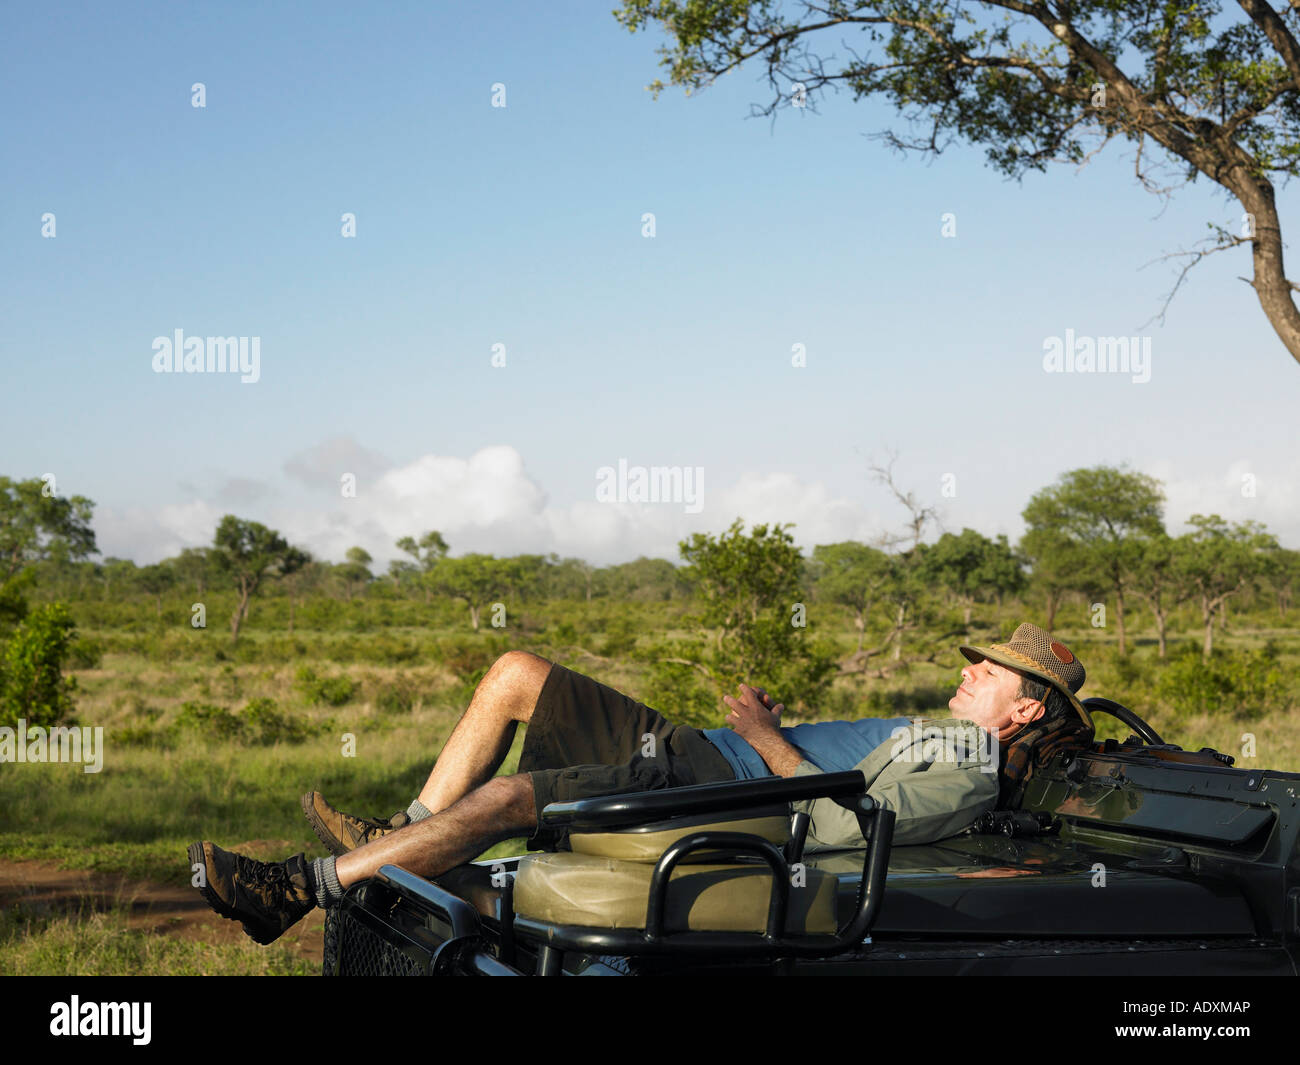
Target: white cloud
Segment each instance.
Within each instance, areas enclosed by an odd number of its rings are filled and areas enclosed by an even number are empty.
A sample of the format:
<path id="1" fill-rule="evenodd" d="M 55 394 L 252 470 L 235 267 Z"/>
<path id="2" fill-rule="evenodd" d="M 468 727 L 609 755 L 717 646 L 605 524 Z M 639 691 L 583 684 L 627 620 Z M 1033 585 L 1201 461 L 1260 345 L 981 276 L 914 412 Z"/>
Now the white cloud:
<path id="1" fill-rule="evenodd" d="M 218 523 L 225 510 L 202 501 L 193 501 L 188 503 L 166 504 L 154 508 L 134 507 L 119 512 L 107 507 L 96 508 L 92 521 L 101 558 L 115 557 L 129 559 L 141 565 L 152 563 L 179 554 L 183 547 L 210 546 Z"/>
<path id="2" fill-rule="evenodd" d="M 408 463 L 359 476 L 357 496 L 307 506 L 260 505 L 240 514 L 280 530 L 287 538 L 323 559 L 339 561 L 350 546 L 361 545 L 374 556 L 378 572 L 397 554 L 395 540 L 437 528 L 458 555 L 472 550 L 502 555 L 553 552 L 605 565 L 645 555 L 678 560 L 678 542 L 695 531 L 722 532 L 739 516 L 748 525 L 794 522 L 794 539 L 803 548 L 851 539 L 871 542 L 884 530 L 899 531 L 903 512 L 884 503 L 885 510 L 835 494 L 822 482 L 804 480 L 790 473 L 745 473 L 731 485 L 715 487 L 706 480 L 701 513 L 687 513 L 684 504 L 597 503 L 593 470 L 592 498 L 563 506 L 550 505 L 546 491 L 528 473 L 522 455 L 513 447 L 495 444 L 465 458 L 427 454 Z M 1218 513 L 1233 521 L 1252 517 L 1264 522 L 1286 545 L 1300 544 L 1300 469 L 1286 470 L 1286 460 L 1262 467 L 1244 458 L 1217 469 L 1194 471 L 1156 462 L 1144 467 L 1166 484 L 1166 526 L 1177 536 L 1191 512 Z M 209 546 L 217 523 L 227 508 L 196 500 L 150 508 L 100 509 L 93 520 L 102 554 L 130 558 L 142 564 L 174 555 L 184 546 Z M 316 456 L 316 475 L 333 479 L 339 463 L 375 454 L 341 438 L 300 454 Z M 1003 523 L 982 512 L 962 513 L 953 530 L 978 517 L 977 528 L 989 535 L 1018 521 L 1013 513 Z M 1256 497 L 1241 495 L 1244 475 L 1256 475 Z M 303 473 L 311 463 L 294 461 L 298 468 Z"/>

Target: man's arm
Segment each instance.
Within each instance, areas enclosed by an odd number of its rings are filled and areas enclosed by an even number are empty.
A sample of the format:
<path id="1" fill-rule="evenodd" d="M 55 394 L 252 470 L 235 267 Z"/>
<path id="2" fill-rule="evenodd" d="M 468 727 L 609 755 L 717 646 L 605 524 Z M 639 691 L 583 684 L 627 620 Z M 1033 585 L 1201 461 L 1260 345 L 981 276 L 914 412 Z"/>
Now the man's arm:
<path id="1" fill-rule="evenodd" d="M 724 696 L 724 701 L 732 710 L 724 722 L 750 744 L 774 774 L 781 777 L 793 777 L 803 759 L 802 754 L 784 739 L 780 731 L 780 716 L 784 704 L 772 705 L 771 697 L 762 689 L 740 684 L 740 698 Z"/>

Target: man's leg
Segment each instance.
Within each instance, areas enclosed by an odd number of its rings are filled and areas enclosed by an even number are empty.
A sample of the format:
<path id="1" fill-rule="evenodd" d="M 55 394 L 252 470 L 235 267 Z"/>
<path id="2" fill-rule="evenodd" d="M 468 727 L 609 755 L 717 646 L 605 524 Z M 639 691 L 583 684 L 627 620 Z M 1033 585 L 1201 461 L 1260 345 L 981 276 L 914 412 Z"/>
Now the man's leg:
<path id="1" fill-rule="evenodd" d="M 345 889 L 354 883 L 370 878 L 385 864 L 395 864 L 429 879 L 474 858 L 496 842 L 533 831 L 537 827 L 532 782 L 526 773 L 490 779 L 433 816 L 376 840 L 337 859 L 335 866 L 339 884 Z"/>
<path id="2" fill-rule="evenodd" d="M 227 852 L 206 841 L 193 844 L 189 852 L 196 874 L 201 864 L 204 874 L 197 882 L 204 897 L 221 916 L 240 921 L 249 935 L 262 943 L 270 943 L 317 905 L 337 905 L 347 887 L 371 877 L 385 864 L 396 864 L 429 879 L 473 858 L 497 841 L 531 832 L 541 835 L 537 812 L 550 802 L 693 784 L 712 779 L 731 779 L 731 771 L 719 753 L 707 751 L 707 743 L 692 729 L 673 736 L 649 757 L 638 754 L 625 765 L 593 764 L 527 772 L 491 779 L 443 810 L 337 857 L 308 862 L 301 854 L 282 862 L 265 863 Z M 704 744 L 694 756 L 686 751 L 687 746 Z"/>
<path id="3" fill-rule="evenodd" d="M 550 661 L 525 651 L 511 651 L 498 658 L 478 685 L 467 709 L 444 746 L 418 798 L 421 804 L 434 815 L 446 809 L 492 778 L 508 753 L 518 725 L 529 723 L 552 665 Z"/>
<path id="4" fill-rule="evenodd" d="M 334 905 L 349 885 L 373 876 L 383 864 L 395 863 L 429 878 L 472 858 L 494 842 L 536 827 L 532 783 L 526 774 L 492 779 L 447 809 L 341 856 L 310 863 L 300 854 L 281 862 L 263 862 L 224 850 L 207 841 L 192 843 L 188 853 L 197 886 L 204 898 L 221 917 L 241 922 L 246 933 L 261 944 L 271 943 L 318 905 Z"/>
<path id="5" fill-rule="evenodd" d="M 477 686 L 470 703 L 441 752 L 421 792 L 409 808 L 388 818 L 361 818 L 336 809 L 317 791 L 302 797 L 302 808 L 322 842 L 337 856 L 447 808 L 494 775 L 508 753 L 518 725 L 529 723 L 553 663 L 525 651 L 510 651 L 498 658 Z"/>

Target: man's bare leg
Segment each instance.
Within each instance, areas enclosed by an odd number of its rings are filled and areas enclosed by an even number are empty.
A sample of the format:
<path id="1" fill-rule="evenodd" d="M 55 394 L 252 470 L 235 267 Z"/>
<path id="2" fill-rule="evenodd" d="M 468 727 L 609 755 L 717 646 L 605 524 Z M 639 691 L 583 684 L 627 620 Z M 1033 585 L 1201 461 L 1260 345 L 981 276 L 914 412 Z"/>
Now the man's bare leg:
<path id="1" fill-rule="evenodd" d="M 372 877 L 384 864 L 394 864 L 427 878 L 432 878 L 459 864 L 472 860 L 493 844 L 507 838 L 531 833 L 536 827 L 536 809 L 531 779 L 527 773 L 491 779 L 433 816 L 405 827 L 356 849 L 338 858 L 334 867 L 342 888 Z"/>
<path id="2" fill-rule="evenodd" d="M 553 663 L 529 652 L 511 651 L 499 657 L 477 686 L 469 706 L 444 746 L 418 798 L 425 807 L 437 815 L 492 778 L 508 753 L 518 725 L 529 721 Z"/>

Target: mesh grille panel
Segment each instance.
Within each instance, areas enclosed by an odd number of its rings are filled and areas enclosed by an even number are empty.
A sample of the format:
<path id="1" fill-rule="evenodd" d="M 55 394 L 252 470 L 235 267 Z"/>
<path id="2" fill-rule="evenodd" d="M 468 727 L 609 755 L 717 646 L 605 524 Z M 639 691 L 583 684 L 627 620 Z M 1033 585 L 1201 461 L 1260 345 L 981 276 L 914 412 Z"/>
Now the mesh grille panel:
<path id="1" fill-rule="evenodd" d="M 341 961 L 339 976 L 417 976 L 428 974 L 425 967 L 385 941 L 346 913 L 337 910 L 337 947 Z M 327 955 L 329 949 L 327 917 Z"/>

